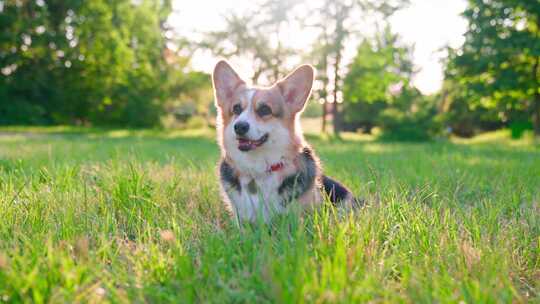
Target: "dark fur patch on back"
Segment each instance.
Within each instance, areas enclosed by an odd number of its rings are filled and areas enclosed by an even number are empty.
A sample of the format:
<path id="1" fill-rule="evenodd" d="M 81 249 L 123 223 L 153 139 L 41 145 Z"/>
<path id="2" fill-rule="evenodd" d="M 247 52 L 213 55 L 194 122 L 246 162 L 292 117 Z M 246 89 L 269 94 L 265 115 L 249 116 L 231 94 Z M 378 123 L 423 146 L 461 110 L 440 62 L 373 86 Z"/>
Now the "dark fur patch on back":
<path id="1" fill-rule="evenodd" d="M 278 193 L 284 198 L 282 204 L 285 205 L 291 201 L 298 198 L 312 188 L 315 182 L 317 171 L 317 165 L 310 149 L 306 146 L 300 155 L 300 161 L 303 162 L 303 168 L 295 173 L 285 178 L 278 189 Z"/>
<path id="2" fill-rule="evenodd" d="M 221 162 L 220 166 L 220 170 L 219 170 L 221 181 L 225 184 L 236 189 L 239 193 L 241 190 L 241 185 L 238 177 L 235 173 L 232 167 L 223 159 Z"/>
<path id="3" fill-rule="evenodd" d="M 345 186 L 329 177 L 323 175 L 322 179 L 323 185 L 323 187 L 326 193 L 329 197 L 331 202 L 334 204 L 338 203 L 346 199 L 351 193 Z"/>

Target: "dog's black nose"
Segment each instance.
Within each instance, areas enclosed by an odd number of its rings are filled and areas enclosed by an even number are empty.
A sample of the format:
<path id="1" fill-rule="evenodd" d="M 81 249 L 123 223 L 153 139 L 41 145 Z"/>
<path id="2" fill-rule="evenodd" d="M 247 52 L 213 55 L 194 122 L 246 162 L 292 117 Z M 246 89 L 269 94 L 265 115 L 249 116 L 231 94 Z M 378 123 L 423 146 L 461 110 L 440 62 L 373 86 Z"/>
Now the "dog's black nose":
<path id="1" fill-rule="evenodd" d="M 236 123 L 235 122 L 234 129 L 236 134 L 241 136 L 246 134 L 249 130 L 249 123 L 244 121 L 240 121 Z"/>

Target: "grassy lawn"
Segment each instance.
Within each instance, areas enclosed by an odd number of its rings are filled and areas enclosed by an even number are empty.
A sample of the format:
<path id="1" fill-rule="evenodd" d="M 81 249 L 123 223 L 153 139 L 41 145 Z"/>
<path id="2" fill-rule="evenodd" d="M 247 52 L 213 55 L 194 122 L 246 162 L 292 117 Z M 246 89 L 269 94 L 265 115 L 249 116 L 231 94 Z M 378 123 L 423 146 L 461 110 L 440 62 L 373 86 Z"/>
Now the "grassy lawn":
<path id="1" fill-rule="evenodd" d="M 212 132 L 105 131 L 64 128 L 0 129 L 0 302 L 163 302 L 184 303 L 197 302 L 234 303 L 337 302 L 453 302 L 479 303 L 492 302 L 540 302 L 540 147 L 527 143 L 517 143 L 498 137 L 456 142 L 440 142 L 420 144 L 386 143 L 354 138 L 340 142 L 312 137 L 310 141 L 324 162 L 326 172 L 346 183 L 359 195 L 368 199 L 370 205 L 353 215 L 339 218 L 330 207 L 300 218 L 295 212 L 277 219 L 269 226 L 258 225 L 239 227 L 231 220 L 220 202 L 215 165 L 219 155 Z"/>

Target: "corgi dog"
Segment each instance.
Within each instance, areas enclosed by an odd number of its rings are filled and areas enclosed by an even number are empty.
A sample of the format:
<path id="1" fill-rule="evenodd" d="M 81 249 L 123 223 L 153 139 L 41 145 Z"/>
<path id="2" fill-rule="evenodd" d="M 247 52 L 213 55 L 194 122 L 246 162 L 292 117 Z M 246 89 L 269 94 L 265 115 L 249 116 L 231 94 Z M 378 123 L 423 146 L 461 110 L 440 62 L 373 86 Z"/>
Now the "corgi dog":
<path id="1" fill-rule="evenodd" d="M 248 86 L 227 62 L 223 60 L 216 64 L 212 76 L 217 112 L 217 133 L 222 156 L 218 168 L 223 199 L 240 222 L 255 222 L 259 217 L 266 223 L 275 215 L 285 212 L 291 203 L 300 204 L 302 209 L 312 208 L 321 205 L 326 195 L 334 205 L 353 207 L 357 203 L 349 190 L 338 182 L 322 174 L 320 162 L 312 149 L 304 139 L 298 118 L 311 94 L 315 71 L 311 65 L 302 65 L 270 87 L 260 87 Z"/>

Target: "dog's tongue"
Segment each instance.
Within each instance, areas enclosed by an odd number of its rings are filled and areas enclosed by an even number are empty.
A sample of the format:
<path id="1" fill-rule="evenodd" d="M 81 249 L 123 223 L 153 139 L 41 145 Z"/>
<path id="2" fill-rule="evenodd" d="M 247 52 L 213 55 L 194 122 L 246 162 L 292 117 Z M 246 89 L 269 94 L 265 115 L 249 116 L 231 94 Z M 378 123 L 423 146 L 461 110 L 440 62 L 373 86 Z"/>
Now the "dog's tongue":
<path id="1" fill-rule="evenodd" d="M 257 146 L 257 142 L 246 139 L 239 139 L 239 150 L 244 151 L 248 151 L 256 148 Z"/>

